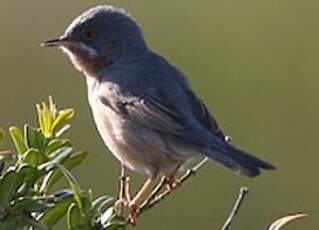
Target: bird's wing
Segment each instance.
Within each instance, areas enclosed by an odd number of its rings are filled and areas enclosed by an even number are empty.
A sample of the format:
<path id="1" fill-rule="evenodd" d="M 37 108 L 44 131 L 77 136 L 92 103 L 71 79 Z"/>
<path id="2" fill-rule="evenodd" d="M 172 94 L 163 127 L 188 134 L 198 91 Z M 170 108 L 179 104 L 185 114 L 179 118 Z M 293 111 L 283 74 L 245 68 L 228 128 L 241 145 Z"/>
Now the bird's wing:
<path id="1" fill-rule="evenodd" d="M 137 89 L 137 87 L 130 87 L 126 88 L 121 92 L 116 93 L 111 96 L 106 93 L 108 87 L 105 85 L 100 88 L 99 99 L 105 106 L 107 106 L 124 118 L 141 125 L 142 126 L 162 133 L 166 136 L 171 136 L 185 143 L 193 143 L 194 145 L 201 146 L 207 143 L 208 137 L 207 135 L 209 131 L 204 130 L 209 128 L 216 130 L 213 121 L 204 120 L 205 117 L 207 120 L 207 109 L 203 107 L 198 107 L 198 109 L 194 109 L 195 113 L 193 112 L 191 107 L 195 105 L 195 101 L 197 106 L 203 106 L 197 101 L 188 100 L 188 97 L 182 86 L 177 82 L 172 79 L 165 83 L 161 82 L 147 84 L 147 86 L 143 85 L 143 90 L 132 90 L 132 88 Z M 207 126 L 201 125 L 201 123 L 206 125 Z"/>
<path id="2" fill-rule="evenodd" d="M 105 105 L 109 106 L 110 108 L 121 116 L 140 124 L 141 125 L 149 128 L 155 130 L 168 133 L 176 134 L 184 128 L 183 117 L 170 107 L 172 106 L 166 102 L 155 99 L 148 96 L 132 96 L 118 97 L 115 103 L 108 100 L 108 98 L 102 96 L 98 98 Z"/>
<path id="3" fill-rule="evenodd" d="M 216 122 L 202 101 L 194 93 L 185 79 L 184 75 L 165 61 L 156 61 L 164 59 L 151 59 L 151 61 L 141 66 L 134 65 L 135 70 L 125 72 L 125 79 L 122 72 L 117 73 L 112 78 L 107 80 L 117 85 L 120 89 L 118 93 L 109 98 L 105 93 L 107 86 L 101 88 L 101 92 L 99 97 L 103 104 L 107 105 L 122 116 L 144 126 L 164 133 L 173 135 L 188 142 L 199 143 L 208 139 L 203 137 L 209 133 L 213 134 L 216 138 L 224 139 L 224 135 L 219 128 Z M 140 72 L 141 68 L 145 72 Z"/>
<path id="4" fill-rule="evenodd" d="M 217 136 L 225 140 L 225 136 L 222 131 L 219 127 L 216 121 L 212 115 L 209 111 L 207 107 L 202 101 L 203 100 L 199 99 L 191 89 L 187 87 L 184 88 L 186 97 L 191 109 L 193 115 L 198 122 L 212 133 Z"/>

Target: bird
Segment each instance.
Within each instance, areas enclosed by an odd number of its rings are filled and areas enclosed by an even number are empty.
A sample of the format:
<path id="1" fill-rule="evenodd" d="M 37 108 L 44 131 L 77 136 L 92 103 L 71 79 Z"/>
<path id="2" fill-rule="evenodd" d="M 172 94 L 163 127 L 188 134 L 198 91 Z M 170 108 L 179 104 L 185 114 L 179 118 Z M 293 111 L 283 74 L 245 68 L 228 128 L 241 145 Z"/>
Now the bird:
<path id="1" fill-rule="evenodd" d="M 86 10 L 72 21 L 60 37 L 41 43 L 46 47 L 58 47 L 67 55 L 77 70 L 84 74 L 86 79 L 88 100 L 98 132 L 106 145 L 123 167 L 147 175 L 147 180 L 135 196 L 129 199 L 130 214 L 132 222 L 136 221 L 137 210 L 144 197 L 156 184 L 160 176 L 173 181 L 176 174 L 190 159 L 201 156 L 206 157 L 230 169 L 238 174 L 250 177 L 254 177 L 260 174 L 261 170 L 271 170 L 275 168 L 272 164 L 258 158 L 234 146 L 226 140 L 226 136 L 220 128 L 209 109 L 192 88 L 184 73 L 163 57 L 152 50 L 146 42 L 141 28 L 137 21 L 124 10 L 110 5 L 99 5 Z"/>

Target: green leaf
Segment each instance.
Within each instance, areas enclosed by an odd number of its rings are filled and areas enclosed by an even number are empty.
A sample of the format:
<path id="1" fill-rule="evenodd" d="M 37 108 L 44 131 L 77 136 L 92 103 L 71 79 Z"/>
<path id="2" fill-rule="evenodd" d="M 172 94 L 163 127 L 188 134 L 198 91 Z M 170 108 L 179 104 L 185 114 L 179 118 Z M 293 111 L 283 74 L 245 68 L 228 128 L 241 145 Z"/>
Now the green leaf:
<path id="1" fill-rule="evenodd" d="M 64 216 L 67 212 L 69 208 L 69 207 L 74 201 L 73 197 L 69 197 L 65 199 L 60 201 L 52 207 L 48 209 L 47 210 L 43 215 L 39 217 L 39 221 L 44 224 L 48 227 L 50 228 L 56 224 L 60 219 L 64 217 Z"/>
<path id="2" fill-rule="evenodd" d="M 5 218 L 5 220 L 0 222 L 0 229 L 3 230 L 26 230 L 31 228 L 32 225 L 34 227 L 31 229 L 43 230 L 48 230 L 48 228 L 40 223 L 37 222 L 30 216 L 19 214 L 21 215 L 12 215 Z"/>
<path id="3" fill-rule="evenodd" d="M 26 224 L 23 221 L 19 220 L 16 219 L 18 218 L 11 216 L 9 216 L 4 219 L 4 220 L 0 222 L 0 229 L 3 230 L 7 230 L 20 229 Z"/>
<path id="4" fill-rule="evenodd" d="M 71 147 L 63 147 L 59 149 L 50 154 L 49 159 L 51 159 L 47 162 L 39 166 L 38 169 L 42 171 L 43 170 L 45 170 L 47 172 L 53 170 L 57 167 L 58 164 L 62 164 L 65 160 L 69 158 L 73 152 L 73 148 Z"/>
<path id="5" fill-rule="evenodd" d="M 25 214 L 23 213 L 31 213 L 33 212 L 40 213 L 46 210 L 48 207 L 46 204 L 40 201 L 35 200 L 34 198 L 28 197 L 21 197 L 17 202 L 16 201 L 12 207 L 17 213 Z"/>
<path id="6" fill-rule="evenodd" d="M 126 220 L 125 221 L 124 217 L 116 216 L 115 215 L 112 219 L 105 227 L 106 230 L 125 230 L 128 224 Z"/>
<path id="7" fill-rule="evenodd" d="M 81 189 L 79 184 L 75 178 L 68 169 L 67 169 L 63 166 L 59 164 L 57 164 L 57 166 L 64 176 L 68 182 L 71 188 L 74 193 L 74 198 L 77 203 L 77 204 L 82 211 L 83 206 L 82 201 L 82 196 L 83 192 Z"/>
<path id="8" fill-rule="evenodd" d="M 15 219 L 23 223 L 23 227 L 19 228 L 16 227 L 15 229 L 21 229 L 25 230 L 30 229 L 44 230 L 48 230 L 48 229 L 45 225 L 41 223 L 36 221 L 33 217 L 29 216 L 21 215 L 15 218 Z M 32 229 L 31 227 L 32 225 Z"/>
<path id="9" fill-rule="evenodd" d="M 56 133 L 60 127 L 62 127 L 70 120 L 74 117 L 75 113 L 73 109 L 67 109 L 59 111 L 57 116 L 55 120 L 54 120 L 51 129 L 52 127 L 52 132 Z"/>
<path id="10" fill-rule="evenodd" d="M 69 139 L 55 139 L 51 140 L 48 144 L 47 149 L 46 147 L 46 152 L 48 155 L 57 150 L 60 148 L 65 147 L 72 147 L 72 144 Z"/>
<path id="11" fill-rule="evenodd" d="M 50 158 L 52 163 L 58 164 L 62 164 L 73 152 L 73 148 L 71 147 L 62 147 L 58 149 L 50 154 L 49 157 Z"/>
<path id="12" fill-rule="evenodd" d="M 71 125 L 69 124 L 67 124 L 65 125 L 61 128 L 55 133 L 56 137 L 60 137 L 61 136 L 68 131 L 71 127 Z"/>
<path id="13" fill-rule="evenodd" d="M 66 159 L 62 164 L 66 169 L 71 170 L 83 162 L 83 161 L 88 155 L 88 153 L 84 152 L 78 152 L 71 155 L 70 158 Z M 63 174 L 59 170 L 55 169 L 57 170 L 52 171 L 45 177 L 44 181 L 46 181 L 46 185 L 42 185 L 46 187 L 45 191 L 46 190 L 47 191 L 52 188 L 53 185 L 61 178 Z"/>
<path id="14" fill-rule="evenodd" d="M 42 133 L 40 129 L 38 129 L 25 125 L 24 129 L 25 137 L 25 141 L 26 145 L 30 148 L 36 148 L 40 150 L 45 150 L 48 144 L 48 140 Z"/>
<path id="15" fill-rule="evenodd" d="M 56 164 L 61 164 L 69 157 L 70 157 L 73 152 L 73 148 L 71 147 L 63 147 L 53 152 L 49 155 L 49 161 L 39 166 L 38 168 L 41 172 L 43 170 L 47 172 L 52 170 L 58 165 Z"/>
<path id="16" fill-rule="evenodd" d="M 0 207 L 4 208 L 9 206 L 12 199 L 15 195 L 18 189 L 22 184 L 23 183 L 24 175 L 20 173 L 18 173 L 12 170 L 13 171 L 8 171 L 0 180 Z"/>
<path id="17" fill-rule="evenodd" d="M 17 151 L 17 152 L 22 153 L 26 151 L 27 149 L 27 147 L 24 141 L 23 133 L 21 129 L 17 127 L 13 126 L 9 128 L 9 132 L 12 140 L 14 144 Z"/>
<path id="18" fill-rule="evenodd" d="M 68 229 L 71 230 L 86 230 L 93 229 L 93 228 L 90 223 L 90 222 L 86 216 L 84 215 L 83 214 L 78 206 L 74 203 L 70 206 L 68 213 Z"/>
<path id="19" fill-rule="evenodd" d="M 92 217 L 90 211 L 92 204 L 90 200 L 87 195 L 88 194 L 83 195 L 83 192 L 81 198 L 81 203 L 82 207 L 80 207 L 82 212 L 87 216 L 90 217 Z"/>
<path id="20" fill-rule="evenodd" d="M 101 217 L 100 217 L 99 221 L 103 227 L 105 227 L 114 215 L 115 211 L 114 212 L 114 207 L 111 207 L 105 210 L 105 211 L 101 213 Z"/>
<path id="21" fill-rule="evenodd" d="M 24 162 L 32 166 L 36 167 L 41 164 L 45 162 L 46 160 L 46 158 L 42 152 L 41 152 L 37 149 L 31 148 L 26 151 L 26 153 L 24 153 L 22 158 Z"/>
<path id="22" fill-rule="evenodd" d="M 38 179 L 42 176 L 42 173 L 36 168 L 25 164 L 20 167 L 19 172 L 18 170 L 19 175 L 23 177 L 23 191 L 20 192 L 23 194 L 29 191 L 29 189 L 33 187 Z"/>
<path id="23" fill-rule="evenodd" d="M 56 200 L 65 199 L 69 197 L 73 197 L 74 195 L 73 191 L 69 189 L 62 189 L 60 190 L 59 190 L 53 193 L 52 196 L 54 196 L 55 201 Z"/>
<path id="24" fill-rule="evenodd" d="M 106 195 L 104 195 L 97 198 L 97 199 L 92 202 L 92 208 L 91 206 L 90 211 L 91 217 L 97 217 L 102 211 L 104 209 L 114 204 L 114 198 Z"/>
<path id="25" fill-rule="evenodd" d="M 101 217 L 101 222 L 105 230 L 125 230 L 128 223 L 123 216 L 121 216 L 117 215 L 114 211 L 113 207 L 111 207 L 104 212 Z"/>

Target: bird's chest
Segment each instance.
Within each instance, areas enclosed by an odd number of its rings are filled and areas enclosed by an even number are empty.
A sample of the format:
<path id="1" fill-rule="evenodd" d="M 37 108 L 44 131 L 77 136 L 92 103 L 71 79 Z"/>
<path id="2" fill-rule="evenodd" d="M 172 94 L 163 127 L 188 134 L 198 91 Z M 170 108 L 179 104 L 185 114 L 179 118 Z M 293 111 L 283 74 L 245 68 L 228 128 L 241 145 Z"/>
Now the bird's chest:
<path id="1" fill-rule="evenodd" d="M 121 116 L 112 109 L 112 92 L 115 89 L 103 89 L 103 95 L 106 100 L 109 100 L 110 105 L 106 102 L 102 102 L 100 98 L 100 94 L 99 90 L 98 85 L 94 85 L 88 84 L 88 96 L 89 102 L 94 119 L 98 130 L 105 143 L 110 147 L 114 145 L 114 143 L 119 143 L 124 142 L 125 137 L 131 128 L 130 127 L 129 121 Z"/>
<path id="2" fill-rule="evenodd" d="M 96 126 L 98 130 L 101 137 L 110 150 L 120 161 L 126 165 L 131 168 L 137 168 L 131 165 L 133 161 L 130 159 L 135 157 L 134 156 L 140 149 L 143 145 L 142 140 L 138 138 L 143 131 L 128 119 L 122 116 L 112 109 L 112 106 L 109 106 L 107 102 L 102 102 L 99 96 L 100 94 L 97 87 L 92 86 L 88 85 L 89 88 L 88 95 L 89 102 Z M 103 95 L 107 100 L 109 96 L 110 102 L 108 103 L 112 104 L 112 92 L 109 92 L 107 88 L 103 90 Z"/>
<path id="3" fill-rule="evenodd" d="M 109 107 L 99 102 L 92 104 L 91 108 L 96 125 L 99 132 L 104 141 L 111 148 L 116 145 L 125 144 L 127 141 L 127 136 L 132 132 L 132 128 L 129 121 L 120 116 Z"/>
<path id="4" fill-rule="evenodd" d="M 127 167 L 134 170 L 139 171 L 151 176 L 160 171 L 166 172 L 167 176 L 176 169 L 177 160 L 170 156 L 170 148 L 168 147 L 166 142 L 159 133 L 155 132 L 130 118 L 128 114 L 119 113 L 116 109 L 116 99 L 114 100 L 115 95 L 112 93 L 117 90 L 103 86 L 103 92 L 99 92 L 98 85 L 89 83 L 88 85 L 89 101 L 97 129 L 104 142 L 119 161 Z M 101 100 L 101 95 L 103 95 L 103 100 Z"/>

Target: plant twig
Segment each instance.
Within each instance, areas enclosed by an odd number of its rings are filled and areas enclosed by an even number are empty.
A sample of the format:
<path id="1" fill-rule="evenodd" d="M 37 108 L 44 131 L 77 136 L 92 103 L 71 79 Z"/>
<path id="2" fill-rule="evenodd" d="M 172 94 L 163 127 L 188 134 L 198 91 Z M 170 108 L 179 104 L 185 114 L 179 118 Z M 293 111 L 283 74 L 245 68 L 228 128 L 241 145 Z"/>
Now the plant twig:
<path id="1" fill-rule="evenodd" d="M 165 182 L 163 179 L 155 188 L 152 192 L 150 198 L 151 199 L 148 199 L 140 206 L 138 215 L 140 215 L 146 211 L 150 209 L 160 202 L 167 196 L 171 194 L 173 190 L 171 189 L 167 189 L 155 197 L 156 192 L 157 193 L 161 190 Z M 187 180 L 191 177 L 196 174 L 196 172 L 200 169 L 208 162 L 209 159 L 210 158 L 206 157 L 201 160 L 192 168 L 186 171 L 180 178 L 176 180 L 176 186 L 173 188 L 175 189 L 179 187 Z"/>
<path id="2" fill-rule="evenodd" d="M 289 223 L 294 220 L 307 216 L 307 214 L 302 212 L 298 212 L 300 213 L 291 214 L 284 216 L 280 218 L 273 222 L 269 228 L 266 229 L 270 230 L 278 230 L 282 228 L 285 225 Z"/>
<path id="3" fill-rule="evenodd" d="M 238 213 L 241 206 L 242 206 L 244 199 L 249 192 L 249 189 L 246 187 L 241 187 L 239 191 L 239 193 L 235 203 L 232 210 L 224 224 L 221 229 L 222 230 L 226 230 L 230 229 L 230 227 L 233 222 L 233 221 Z"/>

